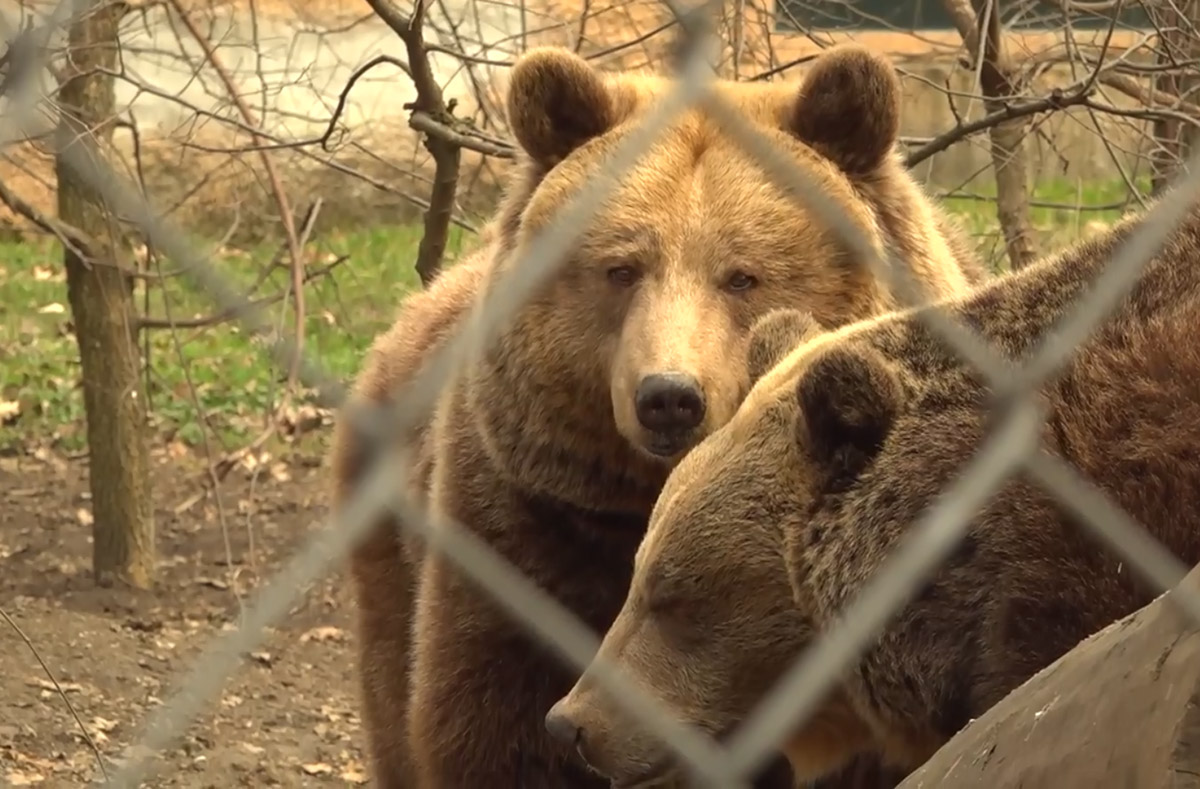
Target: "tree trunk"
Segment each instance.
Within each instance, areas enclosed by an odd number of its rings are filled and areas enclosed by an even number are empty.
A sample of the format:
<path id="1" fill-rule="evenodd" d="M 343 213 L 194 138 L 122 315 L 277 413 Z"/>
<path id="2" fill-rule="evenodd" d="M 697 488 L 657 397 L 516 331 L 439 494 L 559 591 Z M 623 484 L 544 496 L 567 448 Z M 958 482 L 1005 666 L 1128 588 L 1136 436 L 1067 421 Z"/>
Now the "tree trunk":
<path id="1" fill-rule="evenodd" d="M 1153 20 L 1162 34 L 1159 43 L 1158 65 L 1165 68 L 1174 66 L 1174 73 L 1167 70 L 1156 79 L 1157 89 L 1169 96 L 1181 97 L 1186 105 L 1194 105 L 1193 91 L 1198 87 L 1194 65 L 1175 65 L 1180 64 L 1194 64 L 1200 53 L 1200 43 L 1197 39 L 1196 26 L 1200 21 L 1200 2 L 1196 0 L 1177 0 L 1170 4 L 1152 7 Z M 1182 163 L 1188 156 L 1195 133 L 1193 126 L 1176 118 L 1163 118 L 1152 122 L 1153 149 L 1150 154 L 1152 170 L 1152 195 L 1158 195 L 1168 185 Z"/>
<path id="2" fill-rule="evenodd" d="M 93 515 L 93 571 L 96 583 L 106 586 L 118 580 L 139 588 L 150 588 L 155 573 L 154 532 L 148 485 L 148 461 L 132 281 L 117 265 L 120 233 L 97 193 L 59 158 L 57 165 L 59 217 L 94 239 L 98 248 L 90 250 L 91 261 L 64 250 L 68 292 L 80 355 L 86 416 Z M 118 27 L 125 5 L 103 1 L 84 4 L 90 7 L 73 20 L 69 29 L 67 63 L 58 99 L 61 109 L 60 139 L 95 140 L 97 144 L 78 142 L 88 154 L 98 156 L 103 145 L 111 141 L 115 91 L 111 74 L 118 67 Z"/>
<path id="3" fill-rule="evenodd" d="M 1026 119 L 1018 118 L 996 124 L 989 130 L 990 148 L 997 193 L 997 216 L 1004 237 L 1011 270 L 1017 270 L 1036 260 L 1038 255 L 1030 218 L 1028 170 L 1025 141 L 1028 124 Z M 1002 111 L 1018 91 L 1011 78 L 1011 65 L 1005 55 L 1000 13 L 1001 0 L 975 0 L 975 4 L 981 54 L 980 81 L 987 113 Z"/>
<path id="4" fill-rule="evenodd" d="M 1141 789 L 1180 789 L 1200 786 L 1200 628 L 1170 600 L 1178 589 L 1092 636 L 1037 674 L 957 734 L 925 764 L 905 779 L 899 789 L 974 789 L 978 787 L 1036 789 L 1125 786 Z M 1200 570 L 1194 568 L 1179 586 L 1200 594 Z"/>

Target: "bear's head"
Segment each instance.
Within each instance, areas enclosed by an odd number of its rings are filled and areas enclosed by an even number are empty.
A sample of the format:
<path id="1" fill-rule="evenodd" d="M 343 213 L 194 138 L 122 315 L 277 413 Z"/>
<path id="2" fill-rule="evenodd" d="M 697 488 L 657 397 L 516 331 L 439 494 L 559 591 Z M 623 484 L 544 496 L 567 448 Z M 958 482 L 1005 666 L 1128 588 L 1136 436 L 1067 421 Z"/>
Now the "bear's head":
<path id="1" fill-rule="evenodd" d="M 808 378 L 793 394 L 766 401 L 748 401 L 730 423 L 692 450 L 669 476 L 635 559 L 634 576 L 625 603 L 602 642 L 599 653 L 668 707 L 675 717 L 719 739 L 734 730 L 812 640 L 813 622 L 796 605 L 783 561 L 784 531 L 792 520 L 805 517 L 828 483 L 862 460 L 878 438 L 872 419 L 886 418 L 879 406 L 897 395 L 891 377 L 873 370 L 863 384 L 878 388 L 884 400 L 822 400 L 818 392 L 847 383 L 858 368 L 844 369 L 833 355 L 813 371 L 832 378 L 820 386 Z M 563 742 L 573 742 L 586 762 L 621 785 L 631 785 L 676 769 L 663 742 L 628 717 L 586 670 L 575 686 L 547 715 L 547 729 Z M 824 700 L 821 708 L 782 748 L 798 778 L 815 778 L 841 767 L 859 753 L 873 750 L 871 734 L 838 689 Z M 757 321 L 749 345 L 750 371 L 770 378 L 775 360 L 809 339 L 828 337 L 808 314 L 780 309 Z M 805 398 L 810 399 L 814 421 L 798 413 Z"/>
<path id="2" fill-rule="evenodd" d="M 772 308 L 799 307 L 830 326 L 878 313 L 894 302 L 866 264 L 794 197 L 786 194 L 699 104 L 675 119 L 616 185 L 610 197 L 587 220 L 564 265 L 535 292 L 474 368 L 469 397 L 491 454 L 529 488 L 586 506 L 649 508 L 667 471 L 684 453 L 731 418 L 749 387 L 746 351 L 751 324 Z M 898 78 L 888 61 L 858 46 L 831 49 L 812 64 L 800 83 L 718 83 L 713 90 L 821 184 L 821 199 L 839 205 L 875 248 L 898 248 L 912 260 L 932 260 L 947 244 L 896 152 L 900 103 Z M 547 48 L 527 52 L 511 70 L 506 106 L 520 157 L 499 218 L 495 277 L 510 269 L 578 194 L 608 176 L 606 157 L 671 89 L 671 81 L 650 75 L 602 72 L 567 50 Z M 934 286 L 955 291 L 965 280 L 960 268 L 949 266 L 925 279 L 944 278 Z"/>

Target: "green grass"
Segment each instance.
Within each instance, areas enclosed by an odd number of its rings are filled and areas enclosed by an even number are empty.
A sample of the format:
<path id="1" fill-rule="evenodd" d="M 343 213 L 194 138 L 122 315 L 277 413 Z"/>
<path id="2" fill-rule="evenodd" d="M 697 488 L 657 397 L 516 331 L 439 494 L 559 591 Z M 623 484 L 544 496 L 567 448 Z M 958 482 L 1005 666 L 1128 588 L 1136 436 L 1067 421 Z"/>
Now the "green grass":
<path id="1" fill-rule="evenodd" d="M 1090 223 L 1112 224 L 1127 210 L 1137 208 L 1139 204 L 1125 183 L 1119 180 L 1090 183 L 1076 183 L 1063 180 L 1043 180 L 1032 187 L 1030 218 L 1036 232 L 1038 248 L 1043 251 L 1060 248 L 1088 231 Z M 963 219 L 968 231 L 974 235 L 984 255 L 993 259 L 1003 258 L 1004 246 L 997 220 L 994 183 L 972 188 L 973 197 L 947 197 L 942 202 L 949 210 Z M 1149 177 L 1135 180 L 1135 185 L 1143 195 L 1150 192 Z"/>
<path id="2" fill-rule="evenodd" d="M 49 442 L 69 452 L 85 445 L 83 409 L 77 346 L 69 328 L 70 315 L 59 244 L 46 240 L 26 243 L 0 242 L 0 401 L 20 403 L 20 416 L 0 429 L 0 450 Z M 274 366 L 260 341 L 253 341 L 234 321 L 205 328 L 144 331 L 152 421 L 157 429 L 191 446 L 200 444 L 206 425 L 218 448 L 234 449 L 262 430 L 287 374 Z M 345 380 L 354 373 L 369 342 L 392 321 L 400 299 L 419 284 L 413 267 L 421 228 L 398 226 L 329 234 L 310 242 L 309 268 L 323 267 L 335 256 L 349 256 L 330 275 L 310 281 L 305 288 L 305 347 L 333 374 Z M 154 318 L 179 321 L 214 314 L 215 305 L 182 277 L 148 288 L 138 285 L 137 305 Z M 272 243 L 244 250 L 223 250 L 212 259 L 226 277 L 246 290 L 278 250 Z M 290 334 L 295 326 L 291 299 L 266 307 L 272 324 Z M 253 295 L 267 298 L 286 287 L 290 274 L 279 266 Z M 455 232 L 446 257 L 451 258 L 470 237 Z M 169 272 L 177 268 L 169 261 L 161 261 L 161 270 Z"/>
<path id="3" fill-rule="evenodd" d="M 49 443 L 71 452 L 83 448 L 85 440 L 78 351 L 68 327 L 69 310 L 44 311 L 49 305 L 68 305 L 58 243 L 46 240 L 28 243 L 0 242 L 0 401 L 20 403 L 20 417 L 0 429 L 0 449 Z M 260 433 L 279 396 L 283 373 L 275 368 L 259 342 L 252 342 L 235 322 L 202 329 L 152 330 L 142 334 L 148 349 L 149 396 L 153 425 L 166 436 L 196 447 L 207 433 L 218 450 L 236 448 Z M 418 226 L 402 225 L 328 233 L 311 241 L 309 267 L 321 267 L 336 255 L 349 256 L 331 275 L 310 282 L 305 289 L 305 346 L 333 374 L 346 381 L 358 368 L 364 351 L 375 335 L 390 324 L 401 297 L 419 284 L 413 267 L 421 231 Z M 1111 223 L 1123 213 L 1118 206 L 1095 212 L 1087 207 L 1119 205 L 1126 200 L 1127 186 L 1119 182 L 1080 186 L 1066 182 L 1042 182 L 1032 194 L 1033 201 L 1085 208 L 1034 208 L 1032 214 L 1042 251 L 1058 248 L 1086 230 L 1089 222 Z M 149 288 L 148 313 L 157 318 L 187 319 L 211 315 L 215 306 L 181 277 Z M 985 253 L 1002 249 L 993 201 L 950 197 L 944 203 L 964 219 Z M 232 282 L 249 285 L 278 250 L 273 243 L 248 249 L 218 252 L 214 261 Z M 273 324 L 291 333 L 294 321 L 290 301 L 267 308 Z M 280 266 L 254 295 L 264 297 L 278 292 L 287 284 L 289 273 Z M 450 259 L 475 237 L 455 232 L 446 258 Z M 138 286 L 138 309 L 146 308 L 146 288 Z M 176 268 L 168 261 L 161 262 L 165 272 Z"/>

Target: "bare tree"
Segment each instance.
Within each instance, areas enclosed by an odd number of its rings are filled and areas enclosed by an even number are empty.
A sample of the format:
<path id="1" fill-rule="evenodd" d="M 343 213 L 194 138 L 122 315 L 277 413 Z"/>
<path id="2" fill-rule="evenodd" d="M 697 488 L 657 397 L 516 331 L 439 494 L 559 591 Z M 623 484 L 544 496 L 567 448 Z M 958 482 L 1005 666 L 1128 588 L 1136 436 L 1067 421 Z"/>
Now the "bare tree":
<path id="1" fill-rule="evenodd" d="M 90 484 L 94 514 L 93 571 L 97 583 L 108 586 L 117 580 L 145 589 L 153 584 L 155 560 L 153 515 L 148 487 L 148 458 L 135 307 L 130 273 L 120 267 L 121 231 L 95 191 L 59 158 L 57 165 L 59 219 L 91 238 L 86 258 L 81 250 L 63 245 L 68 291 L 80 355 L 90 461 Z M 70 143 L 78 139 L 91 155 L 99 155 L 103 145 L 112 141 L 114 98 L 113 74 L 118 62 L 118 27 L 126 9 L 125 4 L 93 1 L 70 24 L 65 68 L 58 97 L 60 105 L 59 138 Z"/>

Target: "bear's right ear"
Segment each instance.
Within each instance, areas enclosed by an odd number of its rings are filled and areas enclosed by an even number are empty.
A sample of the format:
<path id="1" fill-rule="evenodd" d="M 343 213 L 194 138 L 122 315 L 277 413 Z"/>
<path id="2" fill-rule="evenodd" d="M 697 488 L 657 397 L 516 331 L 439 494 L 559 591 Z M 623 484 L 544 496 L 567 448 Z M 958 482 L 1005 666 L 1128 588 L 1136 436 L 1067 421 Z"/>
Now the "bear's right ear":
<path id="1" fill-rule="evenodd" d="M 831 48 L 821 55 L 810 68 L 800 86 L 800 94 L 791 114 L 791 131 L 801 140 L 849 174 L 862 175 L 877 169 L 891 153 L 899 139 L 901 92 L 899 79 L 889 60 L 859 45 L 848 44 Z"/>
<path id="2" fill-rule="evenodd" d="M 749 381 L 752 385 L 793 350 L 825 330 L 810 313 L 790 308 L 777 308 L 764 314 L 750 327 L 747 362 Z"/>
<path id="3" fill-rule="evenodd" d="M 605 132 L 615 124 L 614 103 L 600 73 L 581 57 L 566 49 L 555 47 L 539 47 L 530 50 L 518 59 L 512 68 L 507 98 L 507 115 L 516 140 L 532 159 L 549 169 L 585 142 Z"/>
<path id="4" fill-rule="evenodd" d="M 878 453 L 897 419 L 904 402 L 904 389 L 894 368 L 874 349 L 862 346 L 834 345 L 820 354 L 804 372 L 798 383 L 797 395 L 801 411 L 797 431 L 797 439 L 803 449 L 836 478 L 856 477 Z"/>

